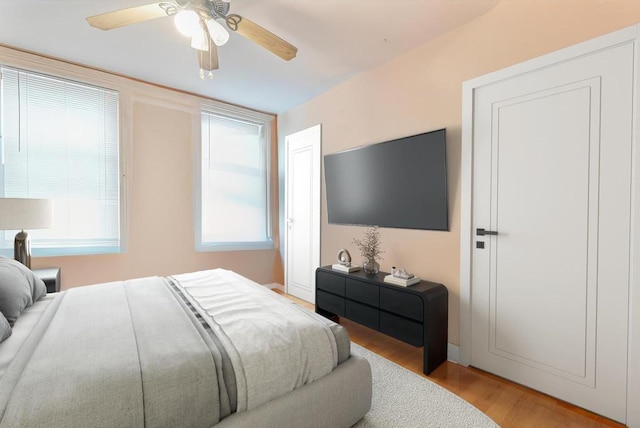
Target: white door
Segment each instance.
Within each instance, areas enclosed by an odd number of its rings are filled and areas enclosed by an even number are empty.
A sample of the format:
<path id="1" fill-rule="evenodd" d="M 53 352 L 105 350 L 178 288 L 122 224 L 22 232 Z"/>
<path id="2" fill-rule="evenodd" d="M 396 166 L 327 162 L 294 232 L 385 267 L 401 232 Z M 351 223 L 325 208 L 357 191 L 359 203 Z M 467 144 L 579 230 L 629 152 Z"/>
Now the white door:
<path id="1" fill-rule="evenodd" d="M 633 58 L 633 44 L 626 43 L 475 88 L 473 106 L 473 173 L 472 224 L 474 237 L 471 258 L 471 365 L 483 369 L 622 422 L 626 420 L 627 343 L 630 255 Z M 481 235 L 477 229 L 498 233 Z"/>
<path id="2" fill-rule="evenodd" d="M 317 125 L 310 128 L 290 135 L 285 138 L 287 154 L 286 161 L 286 227 L 285 236 L 286 241 L 285 280 L 286 292 L 311 303 L 315 303 L 315 270 L 320 264 L 320 210 L 321 150 L 321 126 Z"/>

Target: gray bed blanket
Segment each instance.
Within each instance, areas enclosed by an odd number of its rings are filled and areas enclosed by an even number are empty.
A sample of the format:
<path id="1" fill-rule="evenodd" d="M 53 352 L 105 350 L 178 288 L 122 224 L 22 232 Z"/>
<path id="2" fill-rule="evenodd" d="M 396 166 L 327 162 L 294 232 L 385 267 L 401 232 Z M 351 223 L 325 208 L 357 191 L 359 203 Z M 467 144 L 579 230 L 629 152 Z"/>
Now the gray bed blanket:
<path id="1" fill-rule="evenodd" d="M 131 281 L 105 284 L 68 290 L 51 303 L 30 337 L 15 358 L 0 381 L 1 427 L 78 426 L 104 427 L 125 426 L 211 426 L 219 420 L 219 385 L 216 368 L 211 352 L 189 314 L 180 306 L 162 278 L 148 278 Z"/>
<path id="2" fill-rule="evenodd" d="M 336 365 L 336 342 L 325 322 L 314 323 L 292 305 L 268 302 L 270 297 L 245 278 L 228 271 L 218 270 L 176 277 L 173 286 L 168 279 L 155 277 L 76 288 L 62 293 L 52 302 L 0 380 L 0 427 L 67 426 L 71 427 L 158 426 L 202 427 L 214 425 L 232 411 L 250 409 L 329 373 Z M 283 325 L 297 324 L 298 317 L 303 326 L 284 331 Z"/>

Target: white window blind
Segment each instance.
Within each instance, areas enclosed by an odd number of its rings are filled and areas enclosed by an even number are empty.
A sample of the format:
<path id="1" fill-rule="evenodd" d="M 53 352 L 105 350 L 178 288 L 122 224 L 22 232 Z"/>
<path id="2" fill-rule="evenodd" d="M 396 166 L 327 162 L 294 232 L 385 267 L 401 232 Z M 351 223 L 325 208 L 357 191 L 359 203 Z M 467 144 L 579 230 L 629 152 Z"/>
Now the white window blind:
<path id="1" fill-rule="evenodd" d="M 1 157 L 0 162 L 0 193 L 2 197 L 35 198 L 54 199 L 54 228 L 45 230 L 30 230 L 34 255 L 82 254 L 120 251 L 120 213 L 118 95 L 116 91 L 55 77 L 7 67 L 0 67 L 2 87 L 0 106 Z M 2 248 L 13 248 L 14 231 L 3 231 Z"/>
<path id="2" fill-rule="evenodd" d="M 269 158 L 270 130 L 268 122 L 242 117 L 234 117 L 207 111 L 202 113 L 202 130 L 200 180 L 200 236 L 196 236 L 198 250 L 230 250 L 271 248 L 273 244 L 271 235 L 269 193 Z"/>

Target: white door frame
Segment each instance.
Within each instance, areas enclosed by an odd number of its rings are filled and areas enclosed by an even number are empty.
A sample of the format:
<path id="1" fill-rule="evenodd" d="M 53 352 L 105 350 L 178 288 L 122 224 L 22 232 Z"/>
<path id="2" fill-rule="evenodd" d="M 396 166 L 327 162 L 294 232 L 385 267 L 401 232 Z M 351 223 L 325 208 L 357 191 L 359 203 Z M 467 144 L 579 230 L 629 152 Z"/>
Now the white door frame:
<path id="1" fill-rule="evenodd" d="M 464 82 L 463 88 L 462 135 L 461 177 L 460 279 L 460 334 L 459 363 L 468 366 L 471 361 L 471 307 L 472 295 L 471 288 L 473 235 L 472 231 L 473 207 L 473 114 L 475 89 L 502 80 L 539 69 L 602 49 L 624 43 L 634 43 L 634 67 L 635 71 L 633 101 L 634 118 L 633 129 L 632 186 L 632 213 L 630 247 L 631 253 L 629 297 L 628 375 L 627 390 L 627 426 L 632 427 L 640 427 L 640 407 L 630 399 L 640 396 L 640 194 L 640 138 L 638 126 L 640 122 L 640 93 L 638 89 L 640 60 L 640 25 L 635 25 L 504 69 Z"/>
<path id="2" fill-rule="evenodd" d="M 294 133 L 290 134 L 285 137 L 285 151 L 284 155 L 285 159 L 284 198 L 284 236 L 285 248 L 283 252 L 284 260 L 284 271 L 285 293 L 289 293 L 288 265 L 289 261 L 289 229 L 287 219 L 289 212 L 289 197 L 288 178 L 286 175 L 289 169 L 289 139 L 296 136 L 307 133 L 311 134 L 318 133 L 318 139 L 313 142 L 314 150 L 319 156 L 315 170 L 315 180 L 316 184 L 313 189 L 313 193 L 312 197 L 317 201 L 318 211 L 315 215 L 316 219 L 313 223 L 313 239 L 316 244 L 312 256 L 312 260 L 318 268 L 320 265 L 320 221 L 321 214 L 320 210 L 321 204 L 321 152 L 321 140 L 322 136 L 321 131 L 321 124 L 316 125 Z M 312 275 L 313 287 L 315 291 L 315 274 Z"/>

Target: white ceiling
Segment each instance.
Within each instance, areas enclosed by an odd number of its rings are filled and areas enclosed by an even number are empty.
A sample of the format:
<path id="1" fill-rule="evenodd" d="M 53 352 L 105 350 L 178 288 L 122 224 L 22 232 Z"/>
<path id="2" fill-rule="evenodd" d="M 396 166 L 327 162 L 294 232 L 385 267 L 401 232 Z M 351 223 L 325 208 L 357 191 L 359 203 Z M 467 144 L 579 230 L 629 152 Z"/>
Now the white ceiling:
<path id="1" fill-rule="evenodd" d="M 231 13 L 236 13 L 249 19 L 298 47 L 298 56 L 288 63 L 239 35 L 232 33 L 229 42 L 218 49 L 220 66 L 213 80 L 199 78 L 196 51 L 191 48 L 188 40 L 177 32 L 170 17 L 162 18 L 108 31 L 99 30 L 89 26 L 84 17 L 153 2 L 149 0 L 0 0 L 0 44 L 15 47 L 130 76 L 135 78 L 267 112 L 281 113 L 306 101 L 353 76 L 382 64 L 474 19 L 494 6 L 497 0 L 231 0 Z"/>

